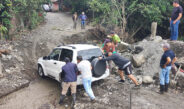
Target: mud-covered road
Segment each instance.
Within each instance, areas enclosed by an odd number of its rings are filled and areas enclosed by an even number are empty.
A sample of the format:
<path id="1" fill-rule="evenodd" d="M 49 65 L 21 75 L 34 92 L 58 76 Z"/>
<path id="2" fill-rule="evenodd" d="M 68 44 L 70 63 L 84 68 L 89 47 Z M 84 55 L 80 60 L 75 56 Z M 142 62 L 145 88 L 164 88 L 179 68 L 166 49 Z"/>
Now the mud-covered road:
<path id="1" fill-rule="evenodd" d="M 29 86 L 29 87 L 22 89 L 11 94 L 7 96 L 0 99 L 0 109 L 55 109 L 57 105 L 58 104 L 54 101 L 58 101 L 60 87 L 58 82 L 55 81 L 50 79 L 40 79 L 33 81 Z"/>

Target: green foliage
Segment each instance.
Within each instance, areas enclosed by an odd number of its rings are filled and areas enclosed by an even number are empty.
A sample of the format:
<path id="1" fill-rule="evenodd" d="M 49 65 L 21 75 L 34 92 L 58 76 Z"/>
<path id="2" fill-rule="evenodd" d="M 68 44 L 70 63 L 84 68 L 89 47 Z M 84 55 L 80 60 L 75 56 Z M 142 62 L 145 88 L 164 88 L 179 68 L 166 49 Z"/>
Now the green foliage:
<path id="1" fill-rule="evenodd" d="M 8 30 L 5 26 L 1 25 L 0 26 L 0 39 L 4 38 L 2 37 L 5 36 L 7 34 Z"/>
<path id="2" fill-rule="evenodd" d="M 158 24 L 158 31 L 159 35 L 165 36 L 165 35 L 169 36 L 168 33 L 169 33 L 168 29 L 169 25 L 169 20 L 173 8 L 172 4 L 173 0 L 64 0 L 64 3 L 66 7 L 72 8 L 72 12 L 76 11 L 79 12 L 83 11 L 87 12 L 88 16 L 91 15 L 91 17 L 94 16 L 93 20 L 95 24 L 100 24 L 108 28 L 113 29 L 114 27 L 118 27 L 122 28 L 124 25 L 126 28 L 126 33 L 127 31 L 130 35 L 137 32 L 137 34 L 135 35 L 144 36 L 150 34 L 150 27 L 152 22 L 157 22 Z M 179 0 L 181 5 L 182 5 L 184 9 L 184 4 L 183 0 Z M 180 25 L 180 30 L 184 29 L 184 25 Z M 124 8 L 126 13 L 122 13 L 122 8 Z M 124 2 L 126 7 L 122 7 Z M 184 24 L 184 23 L 181 19 L 181 23 Z M 180 32 L 180 34 L 183 34 L 184 32 Z M 126 23 L 124 24 L 123 25 L 125 19 Z"/>
<path id="3" fill-rule="evenodd" d="M 68 8 L 69 8 L 73 9 L 70 11 L 74 12 L 78 12 L 79 13 L 83 11 L 88 12 L 89 7 L 88 3 L 92 0 L 62 0 L 64 1 L 64 5 Z"/>
<path id="4" fill-rule="evenodd" d="M 11 27 L 12 27 L 11 22 L 12 15 L 16 15 L 19 21 L 19 17 L 21 19 L 23 19 L 24 26 L 25 26 L 30 29 L 31 29 L 35 28 L 38 24 L 44 20 L 44 12 L 41 6 L 44 3 L 48 3 L 51 1 L 49 0 L 2 0 L 0 2 L 0 21 L 1 29 L 0 34 L 1 32 L 1 37 L 4 36 L 4 37 L 8 35 L 8 32 Z M 6 32 L 4 31 L 5 29 L 6 31 Z"/>

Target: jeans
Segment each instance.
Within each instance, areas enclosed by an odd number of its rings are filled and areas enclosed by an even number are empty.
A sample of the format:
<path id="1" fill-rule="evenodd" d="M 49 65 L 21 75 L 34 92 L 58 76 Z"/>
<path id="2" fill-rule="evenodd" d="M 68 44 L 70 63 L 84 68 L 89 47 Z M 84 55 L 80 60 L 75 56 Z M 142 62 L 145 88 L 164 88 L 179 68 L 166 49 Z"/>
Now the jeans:
<path id="1" fill-rule="evenodd" d="M 85 29 L 85 20 L 81 20 L 81 29 Z"/>
<path id="2" fill-rule="evenodd" d="M 91 87 L 92 78 L 83 78 L 83 85 L 86 92 L 91 99 L 95 99 L 95 97 Z"/>
<path id="3" fill-rule="evenodd" d="M 177 40 L 178 38 L 178 32 L 180 20 L 178 21 L 174 24 L 173 23 L 173 19 L 170 23 L 171 32 L 171 36 L 170 39 L 173 40 Z"/>
<path id="4" fill-rule="evenodd" d="M 162 85 L 169 84 L 169 75 L 171 68 L 171 66 L 167 66 L 166 68 L 162 68 L 160 74 L 160 85 Z"/>

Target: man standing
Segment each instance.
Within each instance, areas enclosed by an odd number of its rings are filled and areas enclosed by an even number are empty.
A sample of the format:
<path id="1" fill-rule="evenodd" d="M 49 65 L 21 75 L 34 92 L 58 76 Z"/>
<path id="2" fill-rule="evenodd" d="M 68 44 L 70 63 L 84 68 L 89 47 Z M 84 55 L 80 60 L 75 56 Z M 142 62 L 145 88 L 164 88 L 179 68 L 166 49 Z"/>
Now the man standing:
<path id="1" fill-rule="evenodd" d="M 131 63 L 130 61 L 121 56 L 117 53 L 112 54 L 112 52 L 109 52 L 108 55 L 109 56 L 105 58 L 99 57 L 99 60 L 107 61 L 111 60 L 119 67 L 119 71 L 118 71 L 120 75 L 121 79 L 121 80 L 118 82 L 123 83 L 125 82 L 124 75 L 123 70 L 127 76 L 128 75 L 129 78 L 133 81 L 137 88 L 137 86 L 140 86 L 140 84 L 138 84 L 137 80 L 135 78 L 132 74 L 132 70 Z"/>
<path id="2" fill-rule="evenodd" d="M 110 35 L 115 46 L 117 47 L 119 45 L 117 44 L 121 42 L 121 41 L 118 35 L 114 33 L 116 32 L 112 31 L 111 31 Z"/>
<path id="3" fill-rule="evenodd" d="M 160 63 L 161 70 L 160 75 L 160 94 L 163 94 L 165 90 L 166 93 L 168 91 L 169 81 L 169 74 L 171 69 L 171 65 L 174 65 L 175 61 L 176 63 L 176 58 L 174 53 L 171 49 L 170 51 L 170 45 L 168 43 L 164 43 L 166 44 L 163 44 L 163 47 L 164 53 L 161 58 Z"/>
<path id="4" fill-rule="evenodd" d="M 77 21 L 78 15 L 77 17 L 77 12 L 75 12 L 72 17 L 73 21 L 73 29 L 77 30 L 76 29 L 77 25 Z"/>
<path id="5" fill-rule="evenodd" d="M 85 25 L 87 17 L 83 11 L 82 13 L 79 18 L 80 18 L 81 22 L 81 29 L 85 29 Z"/>
<path id="6" fill-rule="evenodd" d="M 64 82 L 62 84 L 62 90 L 60 99 L 59 104 L 62 104 L 68 90 L 68 88 L 71 88 L 72 98 L 73 98 L 72 105 L 73 106 L 75 105 L 76 97 L 76 91 L 77 81 L 76 83 L 77 79 L 77 71 L 78 73 L 77 65 L 70 62 L 70 59 L 66 57 L 64 61 L 66 62 L 66 66 L 65 64 L 62 68 L 62 73 L 64 73 Z"/>
<path id="7" fill-rule="evenodd" d="M 91 87 L 92 79 L 92 75 L 91 68 L 92 70 L 91 63 L 89 61 L 85 60 L 83 60 L 82 56 L 78 56 L 77 59 L 78 66 L 77 64 L 78 68 L 78 70 L 81 72 L 82 76 L 82 80 L 84 88 L 91 100 L 92 101 L 96 100 L 95 99 L 95 97 Z"/>
<path id="8" fill-rule="evenodd" d="M 179 5 L 179 1 L 178 0 L 174 0 L 173 5 L 174 8 L 173 9 L 172 14 L 170 20 L 171 35 L 170 39 L 173 40 L 177 40 L 178 38 L 178 31 L 180 20 L 182 17 L 183 10 L 181 6 Z"/>

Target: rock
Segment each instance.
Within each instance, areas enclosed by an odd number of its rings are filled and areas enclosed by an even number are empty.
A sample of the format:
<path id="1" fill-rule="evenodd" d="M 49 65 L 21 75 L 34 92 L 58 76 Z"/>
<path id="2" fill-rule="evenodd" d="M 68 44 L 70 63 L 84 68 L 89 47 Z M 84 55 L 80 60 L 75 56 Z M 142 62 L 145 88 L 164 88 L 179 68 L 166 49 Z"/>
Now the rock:
<path id="1" fill-rule="evenodd" d="M 145 58 L 143 54 L 137 54 L 133 56 L 132 59 L 132 60 L 134 67 L 141 67 L 141 65 L 145 63 L 146 59 L 145 61 Z"/>
<path id="2" fill-rule="evenodd" d="M 9 69 L 5 69 L 5 72 L 10 73 L 11 71 Z"/>
<path id="3" fill-rule="evenodd" d="M 8 60 L 12 59 L 12 56 L 10 55 L 3 55 L 2 53 L 2 60 Z"/>
<path id="4" fill-rule="evenodd" d="M 150 84 L 154 82 L 153 78 L 150 76 L 143 76 L 143 78 L 142 82 L 145 84 Z"/>
<path id="5" fill-rule="evenodd" d="M 182 72 L 178 72 L 176 82 L 177 80 L 177 86 L 182 87 L 180 88 L 184 88 L 184 73 Z"/>
<path id="6" fill-rule="evenodd" d="M 142 84 L 143 80 L 142 76 L 137 76 L 136 78 L 138 83 L 141 84 Z"/>
<path id="7" fill-rule="evenodd" d="M 10 54 L 10 50 L 4 49 L 6 50 L 0 50 L 0 54 L 2 54 L 6 55 Z"/>
<path id="8" fill-rule="evenodd" d="M 145 59 L 145 63 L 140 66 L 142 67 L 136 67 L 134 68 L 134 72 L 139 72 L 142 73 L 140 74 L 144 76 L 148 76 L 148 75 L 153 77 L 156 73 L 160 72 L 160 66 L 159 68 L 160 59 L 163 53 L 163 50 L 161 46 L 161 43 L 156 42 L 152 41 L 143 41 L 136 43 L 135 47 L 136 46 L 138 46 L 143 47 L 143 51 L 140 51 L 142 52 L 138 54 L 143 54 Z"/>
<path id="9" fill-rule="evenodd" d="M 184 42 L 182 41 L 168 41 L 169 45 L 170 43 L 171 48 L 174 52 L 176 55 L 178 59 L 178 61 L 177 62 L 182 65 L 182 68 L 184 68 L 184 54 L 183 56 L 184 52 Z"/>
<path id="10" fill-rule="evenodd" d="M 162 41 L 162 37 L 160 36 L 156 36 L 153 41 L 156 42 L 161 42 Z"/>
<path id="11" fill-rule="evenodd" d="M 86 97 L 88 97 L 88 95 L 85 91 L 83 95 Z"/>
<path id="12" fill-rule="evenodd" d="M 143 47 L 139 46 L 135 46 L 135 49 L 133 53 L 135 54 L 139 54 L 140 53 L 144 50 Z"/>
<path id="13" fill-rule="evenodd" d="M 128 48 L 130 46 L 123 43 L 119 43 L 118 48 L 117 46 L 118 50 L 122 51 Z"/>
<path id="14" fill-rule="evenodd" d="M 171 80 L 170 83 L 170 87 L 175 88 L 176 88 L 177 81 L 173 80 Z"/>
<path id="15" fill-rule="evenodd" d="M 118 73 L 118 67 L 116 66 L 117 67 L 113 67 L 111 73 L 116 73 L 114 74 Z"/>

